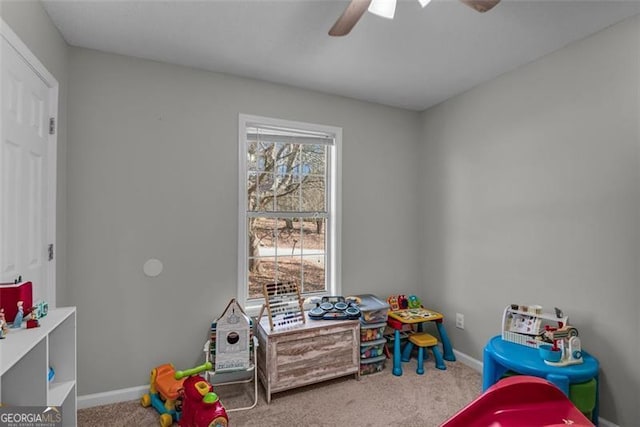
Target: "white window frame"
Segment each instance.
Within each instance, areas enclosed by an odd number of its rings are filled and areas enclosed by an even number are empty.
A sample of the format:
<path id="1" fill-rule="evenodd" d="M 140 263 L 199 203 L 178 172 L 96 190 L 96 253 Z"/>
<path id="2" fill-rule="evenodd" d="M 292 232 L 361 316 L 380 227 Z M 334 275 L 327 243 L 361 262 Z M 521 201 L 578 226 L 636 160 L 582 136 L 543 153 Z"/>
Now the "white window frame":
<path id="1" fill-rule="evenodd" d="M 244 114 L 239 114 L 238 141 L 239 150 L 238 229 L 238 271 L 237 300 L 241 301 L 249 315 L 258 315 L 264 299 L 248 299 L 248 225 L 247 202 L 247 128 L 255 125 L 280 127 L 325 133 L 334 137 L 334 143 L 328 147 L 330 152 L 328 165 L 327 204 L 328 220 L 325 228 L 327 265 L 326 266 L 327 290 L 322 293 L 313 292 L 312 296 L 342 295 L 341 274 L 341 166 L 342 128 L 338 127 L 294 121 Z"/>

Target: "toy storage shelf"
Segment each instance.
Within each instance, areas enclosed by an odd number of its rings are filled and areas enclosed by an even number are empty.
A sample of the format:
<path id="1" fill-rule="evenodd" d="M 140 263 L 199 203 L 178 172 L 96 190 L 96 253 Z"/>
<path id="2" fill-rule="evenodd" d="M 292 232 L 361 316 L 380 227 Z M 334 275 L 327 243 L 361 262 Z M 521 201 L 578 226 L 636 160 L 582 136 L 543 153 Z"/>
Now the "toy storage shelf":
<path id="1" fill-rule="evenodd" d="M 9 406 L 57 406 L 62 407 L 63 426 L 73 426 L 77 425 L 76 414 L 76 315 L 75 306 L 48 310 L 48 315 L 40 320 L 41 327 L 30 329 L 10 330 L 6 338 L 0 342 L 0 403 Z M 48 382 L 48 373 L 50 365 L 55 371 L 54 381 Z"/>

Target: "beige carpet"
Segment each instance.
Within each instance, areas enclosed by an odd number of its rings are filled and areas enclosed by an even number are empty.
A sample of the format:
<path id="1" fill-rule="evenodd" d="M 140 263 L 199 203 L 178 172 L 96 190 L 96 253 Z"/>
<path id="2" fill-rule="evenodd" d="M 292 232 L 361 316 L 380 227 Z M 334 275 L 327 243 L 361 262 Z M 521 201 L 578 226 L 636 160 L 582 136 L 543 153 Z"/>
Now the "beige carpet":
<path id="1" fill-rule="evenodd" d="M 477 372 L 459 362 L 446 362 L 447 370 L 443 371 L 435 369 L 432 358 L 425 362 L 425 374 L 420 376 L 415 373 L 415 359 L 403 364 L 404 374 L 398 378 L 391 374 L 392 363 L 389 359 L 383 372 L 360 377 L 360 381 L 347 377 L 273 395 L 271 403 L 267 405 L 261 383 L 258 404 L 253 410 L 229 413 L 230 426 L 372 426 L 437 427 L 481 393 L 481 375 Z M 78 411 L 78 423 L 79 427 L 104 426 L 159 426 L 159 415 L 151 408 L 142 408 L 137 400 L 91 408 Z M 249 402 L 253 391 L 253 385 L 232 385 L 215 388 L 227 408 L 244 406 Z"/>

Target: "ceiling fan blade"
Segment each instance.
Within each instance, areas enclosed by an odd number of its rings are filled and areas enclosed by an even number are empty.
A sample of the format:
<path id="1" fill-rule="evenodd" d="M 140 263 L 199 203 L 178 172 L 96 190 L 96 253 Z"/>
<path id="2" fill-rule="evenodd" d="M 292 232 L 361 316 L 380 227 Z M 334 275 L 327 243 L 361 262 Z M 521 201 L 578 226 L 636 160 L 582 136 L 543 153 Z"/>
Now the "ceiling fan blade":
<path id="1" fill-rule="evenodd" d="M 348 34 L 356 24 L 367 9 L 372 1 L 370 0 L 351 0 L 351 1 L 342 14 L 329 31 L 329 35 L 334 36 L 343 36 Z"/>
<path id="2" fill-rule="evenodd" d="M 500 0 L 459 0 L 463 3 L 481 13 L 486 12 L 490 10 L 500 2 Z"/>

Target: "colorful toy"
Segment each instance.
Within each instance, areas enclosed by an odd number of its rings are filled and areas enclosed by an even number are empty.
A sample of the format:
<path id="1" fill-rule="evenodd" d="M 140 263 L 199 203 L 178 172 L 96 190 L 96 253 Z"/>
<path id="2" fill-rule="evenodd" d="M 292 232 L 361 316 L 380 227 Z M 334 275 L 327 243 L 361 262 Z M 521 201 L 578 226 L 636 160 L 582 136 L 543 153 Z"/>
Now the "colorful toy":
<path id="1" fill-rule="evenodd" d="M 391 310 L 395 311 L 400 309 L 400 306 L 398 302 L 398 297 L 393 295 L 387 298 L 387 302 L 389 305 Z"/>
<path id="2" fill-rule="evenodd" d="M 550 343 L 554 342 L 549 337 L 545 337 L 543 333 L 553 330 L 562 328 L 568 324 L 568 317 L 564 316 L 561 310 L 556 308 L 555 314 L 545 313 L 542 312 L 542 307 L 537 305 L 531 306 L 513 304 L 506 307 L 503 314 L 502 325 L 502 339 L 506 341 L 512 342 L 534 348 L 538 348 L 539 344 Z"/>
<path id="3" fill-rule="evenodd" d="M 39 301 L 29 310 L 30 312 L 27 319 L 27 329 L 38 327 L 40 326 L 40 319 L 44 317 L 48 314 L 48 303 L 44 301 Z"/>
<path id="4" fill-rule="evenodd" d="M 547 426 L 573 425 L 575 427 L 584 427 L 593 425 L 571 402 L 563 392 L 551 383 L 543 379 L 531 376 L 522 375 L 508 378 L 500 381 L 489 388 L 480 396 L 444 423 L 441 427 L 482 427 L 486 426 L 519 427 L 524 425 Z"/>
<path id="5" fill-rule="evenodd" d="M 413 295 L 410 295 L 408 298 L 408 308 L 421 308 L 422 306 L 422 304 L 420 300 L 417 296 Z"/>
<path id="6" fill-rule="evenodd" d="M 160 414 L 160 427 L 170 427 L 176 420 L 181 426 L 192 427 L 228 427 L 228 418 L 225 410 L 217 395 L 213 392 L 213 388 L 210 384 L 197 374 L 212 369 L 212 364 L 208 362 L 195 368 L 183 371 L 176 371 L 171 363 L 158 366 L 151 371 L 149 392 L 141 397 L 141 405 L 145 407 L 153 406 Z"/>
<path id="7" fill-rule="evenodd" d="M 5 317 L 4 308 L 0 308 L 0 339 L 4 339 L 5 338 L 8 331 L 7 323 Z"/>
<path id="8" fill-rule="evenodd" d="M 16 329 L 21 327 L 24 315 L 23 302 L 24 301 L 18 301 L 17 304 L 17 312 L 16 314 L 13 322 L 11 328 Z"/>
<path id="9" fill-rule="evenodd" d="M 553 345 L 547 344 L 540 344 L 538 348 L 541 356 L 546 364 L 553 366 L 563 366 L 583 363 L 581 342 L 577 335 L 578 331 L 573 327 L 562 327 L 558 329 L 551 328 L 542 335 L 552 341 Z"/>
<path id="10" fill-rule="evenodd" d="M 210 370 L 212 367 L 210 361 L 198 367 L 185 371 L 177 371 L 174 377 L 179 380 L 186 377 L 183 384 L 181 415 L 179 419 L 179 425 L 186 427 L 228 427 L 228 416 L 224 407 L 220 401 L 211 384 L 204 380 L 196 374 L 201 372 Z"/>
<path id="11" fill-rule="evenodd" d="M 578 330 L 568 324 L 568 319 L 559 308 L 554 308 L 555 314 L 544 313 L 540 305 L 528 306 L 513 304 L 505 308 L 503 316 L 502 340 L 508 341 L 534 348 L 538 348 L 540 356 L 550 366 L 562 366 L 582 363 L 581 341 L 578 337 Z"/>
<path id="12" fill-rule="evenodd" d="M 245 370 L 249 368 L 250 364 L 250 349 L 251 321 L 234 297 L 230 301 L 223 313 L 216 321 L 212 327 L 215 331 L 215 364 L 215 370 L 219 372 L 239 370 Z"/>
<path id="13" fill-rule="evenodd" d="M 387 301 L 392 311 L 402 310 L 410 308 L 421 308 L 422 304 L 419 298 L 415 295 L 411 295 L 408 297 L 402 294 L 400 295 L 393 295 L 388 297 Z"/>
<path id="14" fill-rule="evenodd" d="M 160 425 L 163 427 L 168 427 L 172 425 L 174 420 L 177 421 L 179 417 L 179 413 L 176 407 L 180 392 L 182 388 L 184 380 L 175 380 L 175 370 L 172 364 L 165 364 L 152 369 L 150 376 L 150 382 L 149 393 L 143 395 L 141 399 L 141 405 L 144 407 L 152 406 L 160 415 Z"/>
<path id="15" fill-rule="evenodd" d="M 421 332 L 423 333 L 416 333 L 409 335 L 408 339 L 409 341 L 406 345 L 402 355 L 402 361 L 407 363 L 410 359 L 412 351 L 414 346 L 418 347 L 418 356 L 416 373 L 419 375 L 424 375 L 424 368 L 423 364 L 425 357 L 425 352 L 430 349 L 434 356 L 437 369 L 446 370 L 446 366 L 441 353 L 440 352 L 437 339 L 433 336 L 427 333 Z"/>

